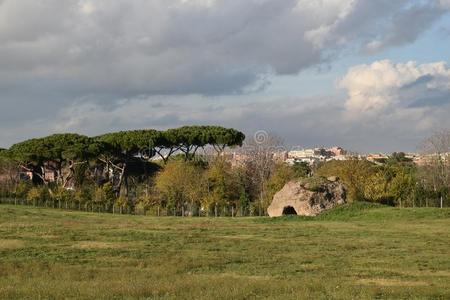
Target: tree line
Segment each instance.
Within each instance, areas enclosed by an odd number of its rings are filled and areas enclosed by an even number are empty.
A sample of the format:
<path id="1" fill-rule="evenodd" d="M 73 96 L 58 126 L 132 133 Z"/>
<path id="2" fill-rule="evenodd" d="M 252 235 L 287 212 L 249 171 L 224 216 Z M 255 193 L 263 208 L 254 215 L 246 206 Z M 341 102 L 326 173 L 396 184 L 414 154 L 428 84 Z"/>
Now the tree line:
<path id="1" fill-rule="evenodd" d="M 348 191 L 348 197 L 350 201 L 368 201 L 400 207 L 450 207 L 450 130 L 442 130 L 436 132 L 431 136 L 423 141 L 419 147 L 421 154 L 421 159 L 417 164 L 402 152 L 394 152 L 386 159 L 379 159 L 373 163 L 367 160 L 354 158 L 347 161 L 332 161 L 319 165 L 316 171 L 316 176 L 338 176 L 344 183 Z"/>
<path id="2" fill-rule="evenodd" d="M 115 132 L 93 137 L 70 133 L 56 134 L 41 138 L 30 139 L 13 145 L 8 149 L 0 149 L 2 184 L 2 195 L 15 198 L 30 198 L 34 202 L 47 202 L 51 199 L 56 199 L 60 203 L 62 198 L 81 199 L 84 205 L 98 196 L 97 202 L 106 201 L 106 205 L 121 200 L 120 207 L 127 207 L 128 211 L 133 211 L 137 200 L 136 191 L 139 185 L 152 179 L 174 156 L 186 163 L 194 162 L 198 149 L 212 149 L 218 154 L 222 153 L 226 147 L 240 146 L 246 137 L 243 133 L 234 129 L 217 126 L 186 126 L 163 131 L 153 130 L 135 130 Z"/>
<path id="3" fill-rule="evenodd" d="M 16 144 L 7 149 L 0 149 L 0 197 L 11 202 L 52 207 L 118 213 L 138 213 L 156 215 L 197 216 L 232 216 L 265 215 L 274 195 L 290 180 L 314 176 L 319 177 L 338 176 L 348 189 L 348 201 L 368 201 L 403 207 L 438 206 L 449 206 L 450 186 L 450 165 L 446 155 L 450 150 L 443 147 L 444 133 L 432 137 L 423 144 L 429 154 L 425 164 L 417 165 L 403 153 L 394 153 L 387 159 L 373 162 L 355 157 L 346 161 L 330 161 L 311 166 L 305 163 L 286 164 L 275 159 L 273 154 L 281 148 L 282 142 L 277 137 L 270 137 L 262 141 L 247 141 L 243 147 L 245 135 L 237 130 L 215 126 L 186 126 L 164 131 L 150 130 L 135 130 L 115 132 L 93 137 L 76 134 L 57 134 L 41 138 L 27 140 Z M 234 147 L 244 159 L 232 161 L 224 150 L 228 147 Z"/>

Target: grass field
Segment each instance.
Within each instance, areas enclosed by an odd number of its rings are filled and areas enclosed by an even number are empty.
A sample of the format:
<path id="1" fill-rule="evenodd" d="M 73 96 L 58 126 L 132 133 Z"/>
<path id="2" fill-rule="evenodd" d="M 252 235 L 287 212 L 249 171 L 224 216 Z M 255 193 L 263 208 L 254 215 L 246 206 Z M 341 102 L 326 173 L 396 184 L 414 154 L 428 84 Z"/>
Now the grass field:
<path id="1" fill-rule="evenodd" d="M 360 204 L 338 208 L 316 219 L 310 218 L 187 218 L 128 216 L 84 213 L 5 205 L 0 205 L 0 299 L 30 298 L 53 299 L 242 299 L 371 299 L 375 298 L 406 299 L 450 299 L 450 209 L 398 209 Z"/>

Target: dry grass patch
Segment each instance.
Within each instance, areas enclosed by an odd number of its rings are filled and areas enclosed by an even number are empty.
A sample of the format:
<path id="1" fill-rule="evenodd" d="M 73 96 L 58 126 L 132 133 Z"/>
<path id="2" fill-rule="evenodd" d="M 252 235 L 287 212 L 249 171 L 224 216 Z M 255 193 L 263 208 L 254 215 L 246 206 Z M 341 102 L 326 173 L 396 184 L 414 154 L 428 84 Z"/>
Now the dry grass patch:
<path id="1" fill-rule="evenodd" d="M 106 249 L 117 248 L 121 248 L 121 245 L 119 245 L 115 243 L 111 243 L 94 241 L 82 241 L 72 245 L 73 248 L 82 249 Z"/>
<path id="2" fill-rule="evenodd" d="M 218 237 L 218 238 L 223 239 L 230 239 L 243 240 L 258 239 L 253 235 L 223 235 Z"/>
<path id="3" fill-rule="evenodd" d="M 385 279 L 381 278 L 377 279 L 373 278 L 374 279 L 362 279 L 358 280 L 358 283 L 366 285 L 373 285 L 389 287 L 411 287 L 424 286 L 429 285 L 425 282 L 421 281 L 408 281 L 393 279 Z"/>
<path id="4" fill-rule="evenodd" d="M 5 250 L 3 249 L 10 250 L 19 249 L 25 247 L 25 242 L 21 240 L 9 239 L 0 239 L 0 250 Z"/>
<path id="5" fill-rule="evenodd" d="M 54 235 L 40 235 L 39 237 L 45 240 L 57 240 L 61 238 L 60 236 Z"/>
<path id="6" fill-rule="evenodd" d="M 210 279 L 210 277 L 223 278 L 241 279 L 260 280 L 274 280 L 274 276 L 262 275 L 251 275 L 241 274 L 230 272 L 224 272 L 226 273 L 213 274 L 209 274 L 207 275 L 203 274 L 199 274 L 196 276 L 202 277 L 202 276 L 207 278 Z"/>
<path id="7" fill-rule="evenodd" d="M 450 281 L 450 270 L 416 270 L 394 269 L 390 269 L 390 271 L 399 276 L 406 276 L 419 277 L 423 276 L 436 277 L 449 277 L 449 283 Z M 372 268 L 372 271 L 381 272 L 385 270 L 381 268 Z"/>

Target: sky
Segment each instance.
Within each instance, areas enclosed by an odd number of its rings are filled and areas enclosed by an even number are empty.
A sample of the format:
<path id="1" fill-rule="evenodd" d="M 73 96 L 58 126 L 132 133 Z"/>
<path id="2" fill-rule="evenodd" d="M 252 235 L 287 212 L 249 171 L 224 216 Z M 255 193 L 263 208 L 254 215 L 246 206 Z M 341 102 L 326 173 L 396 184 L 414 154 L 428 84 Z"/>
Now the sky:
<path id="1" fill-rule="evenodd" d="M 163 129 L 194 124 L 222 125 L 242 130 L 250 140 L 255 132 L 263 130 L 281 137 L 288 146 L 312 147 L 338 145 L 353 151 L 368 152 L 416 151 L 424 139 L 435 131 L 450 127 L 450 0 L 139 0 L 0 0 L 0 147 L 7 147 L 25 139 L 63 132 L 75 132 L 92 136 L 112 131 L 147 128 Z"/>

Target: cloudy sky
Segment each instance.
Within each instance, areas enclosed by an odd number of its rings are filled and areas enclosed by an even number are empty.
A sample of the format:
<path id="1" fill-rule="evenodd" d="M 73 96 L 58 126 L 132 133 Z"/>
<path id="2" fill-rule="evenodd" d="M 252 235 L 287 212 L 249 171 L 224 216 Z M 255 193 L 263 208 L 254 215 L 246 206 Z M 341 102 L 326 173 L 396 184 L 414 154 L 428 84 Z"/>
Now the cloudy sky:
<path id="1" fill-rule="evenodd" d="M 24 139 L 59 132 L 76 132 L 91 135 L 118 130 L 141 128 L 161 129 L 188 124 L 215 124 L 234 127 L 250 135 L 257 130 L 267 130 L 283 137 L 287 144 L 303 146 L 338 145 L 357 151 L 414 151 L 421 140 L 435 130 L 450 127 L 450 0 L 120 0 L 0 0 L 0 148 Z"/>

